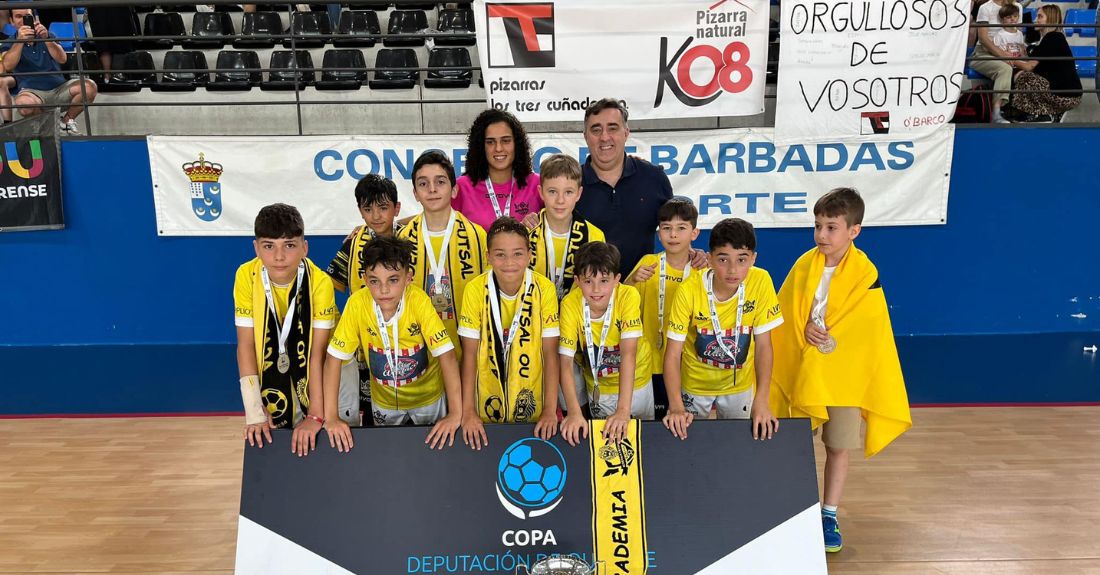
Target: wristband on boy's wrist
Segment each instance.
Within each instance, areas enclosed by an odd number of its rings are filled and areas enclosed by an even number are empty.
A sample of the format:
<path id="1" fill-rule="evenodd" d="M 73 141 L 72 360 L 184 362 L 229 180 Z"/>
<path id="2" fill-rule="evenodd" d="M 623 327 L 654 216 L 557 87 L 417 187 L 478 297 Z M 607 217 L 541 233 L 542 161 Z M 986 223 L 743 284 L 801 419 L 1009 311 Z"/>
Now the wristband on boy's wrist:
<path id="1" fill-rule="evenodd" d="M 306 418 L 317 422 L 322 425 L 324 425 L 326 419 L 312 415 L 307 415 Z"/>

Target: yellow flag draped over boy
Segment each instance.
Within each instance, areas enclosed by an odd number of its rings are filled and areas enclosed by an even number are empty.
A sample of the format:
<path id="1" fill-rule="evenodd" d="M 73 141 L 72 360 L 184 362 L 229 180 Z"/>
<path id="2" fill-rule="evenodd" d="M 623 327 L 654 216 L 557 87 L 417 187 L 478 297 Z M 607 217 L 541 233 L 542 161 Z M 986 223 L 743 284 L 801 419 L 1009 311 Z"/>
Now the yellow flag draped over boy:
<path id="1" fill-rule="evenodd" d="M 867 256 L 852 244 L 838 265 L 829 287 L 826 315 L 829 334 L 837 340 L 836 350 L 826 355 L 805 340 L 805 320 L 810 318 L 815 293 L 824 271 L 825 257 L 816 246 L 796 261 L 778 294 L 779 303 L 785 315 L 798 319 L 784 323 L 772 332 L 774 350 L 772 408 L 778 417 L 811 417 L 814 429 L 829 419 L 826 407 L 845 406 L 860 407 L 866 423 L 865 456 L 873 456 L 912 426 L 907 396 L 885 297 L 879 281 L 877 269 Z"/>

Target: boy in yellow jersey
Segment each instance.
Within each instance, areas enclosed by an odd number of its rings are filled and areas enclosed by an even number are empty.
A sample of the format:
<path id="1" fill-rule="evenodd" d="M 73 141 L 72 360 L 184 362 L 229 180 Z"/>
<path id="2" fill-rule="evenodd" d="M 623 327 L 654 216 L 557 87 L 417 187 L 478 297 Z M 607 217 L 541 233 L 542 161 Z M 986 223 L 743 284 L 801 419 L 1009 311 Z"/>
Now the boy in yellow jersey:
<path id="1" fill-rule="evenodd" d="M 538 214 L 538 225 L 530 230 L 529 234 L 532 256 L 530 268 L 551 280 L 557 288 L 559 302 L 569 292 L 574 283 L 574 261 L 577 250 L 588 242 L 605 241 L 605 236 L 599 228 L 583 219 L 574 209 L 582 194 L 582 171 L 579 163 L 573 157 L 562 154 L 553 154 L 541 162 L 539 191 L 544 207 Z"/>
<path id="2" fill-rule="evenodd" d="M 815 428 L 820 427 L 826 450 L 822 520 L 826 552 L 838 552 L 843 546 L 836 514 L 848 472 L 849 450 L 862 448 L 867 458 L 875 454 L 911 427 L 911 416 L 887 306 L 877 269 L 865 253 L 852 244 L 860 232 L 865 208 L 862 198 L 852 188 L 837 188 L 822 196 L 814 205 L 816 247 L 803 254 L 795 263 L 779 291 L 779 301 L 793 321 L 775 330 L 776 351 L 774 377 L 777 390 L 772 395 L 772 405 L 780 416 L 810 417 Z M 866 436 L 861 439 L 861 421 L 866 420 Z"/>
<path id="3" fill-rule="evenodd" d="M 366 285 L 363 270 L 363 251 L 369 241 L 376 237 L 393 237 L 402 228 L 394 221 L 401 209 L 396 185 L 389 179 L 377 174 L 368 174 L 357 182 L 354 192 L 357 207 L 364 223 L 349 234 L 328 266 L 327 272 L 333 281 L 336 290 L 354 293 Z M 347 362 L 341 374 L 341 405 L 348 403 L 344 394 L 358 394 L 358 411 L 365 416 L 361 424 L 370 425 L 373 411 L 371 403 L 369 366 L 361 349 L 354 361 Z"/>
<path id="4" fill-rule="evenodd" d="M 698 212 L 691 200 L 675 196 L 658 210 L 658 236 L 664 250 L 661 254 L 645 254 L 623 283 L 635 287 L 641 298 L 641 312 L 644 336 L 649 343 L 652 352 L 653 390 L 656 418 L 663 418 L 667 410 L 668 402 L 663 376 L 663 364 L 666 340 L 665 325 L 672 303 L 683 281 L 692 274 L 692 242 L 700 235 L 697 226 Z"/>
<path id="5" fill-rule="evenodd" d="M 241 391 L 246 417 L 245 437 L 251 445 L 263 446 L 263 441 L 272 442 L 270 429 L 293 427 L 291 450 L 301 456 L 314 449 L 316 435 L 324 423 L 322 376 L 323 355 L 337 313 L 331 279 L 307 258 L 308 244 L 304 237 L 304 223 L 297 209 L 284 203 L 263 207 L 254 221 L 256 258 L 237 268 L 234 283 L 235 322 L 237 337 L 237 356 Z"/>
<path id="6" fill-rule="evenodd" d="M 691 276 L 681 285 L 668 316 L 664 376 L 670 407 L 663 423 L 674 435 L 683 439 L 694 417 L 707 418 L 714 407 L 721 419 L 752 419 L 753 438 L 770 438 L 779 425 L 769 406 L 769 398 L 773 351 L 770 331 L 781 324 L 783 320 L 770 275 L 754 265 L 756 258 L 756 237 L 751 224 L 737 217 L 720 221 L 712 230 L 709 241 L 711 269 Z"/>
<path id="7" fill-rule="evenodd" d="M 536 423 L 535 432 L 538 437 L 549 440 L 557 429 L 558 383 L 558 303 L 554 283 L 529 269 L 530 252 L 526 227 L 511 217 L 501 217 L 493 223 L 487 235 L 490 270 L 469 284 L 464 297 L 459 325 L 464 351 L 462 359 L 463 415 L 463 440 L 475 450 L 488 443 L 483 423 Z"/>
<path id="8" fill-rule="evenodd" d="M 448 333 L 422 290 L 412 284 L 411 243 L 395 238 L 380 238 L 370 241 L 363 253 L 367 289 L 360 290 L 351 296 L 329 345 L 325 368 L 326 413 L 333 416 L 338 408 L 334 399 L 342 363 L 353 357 L 360 348 L 364 349 L 370 365 L 374 425 L 389 426 L 411 423 L 418 425 L 435 424 L 425 441 L 434 449 L 451 445 L 461 421 L 461 388 L 458 363 Z M 347 451 L 354 446 L 348 425 L 338 419 L 328 418 L 328 433 L 333 446 L 340 451 Z"/>
<path id="9" fill-rule="evenodd" d="M 392 180 L 376 174 L 369 174 L 358 181 L 354 191 L 357 206 L 364 223 L 349 234 L 330 263 L 327 271 L 333 281 L 336 290 L 354 293 L 365 286 L 365 278 L 363 272 L 363 251 L 368 241 L 376 237 L 394 237 L 403 228 L 394 221 L 401 209 L 396 186 Z"/>
<path id="10" fill-rule="evenodd" d="M 654 419 L 654 401 L 651 380 L 651 350 L 648 342 L 643 336 L 640 296 L 633 287 L 619 283 L 620 255 L 616 246 L 602 242 L 591 242 L 578 249 L 575 262 L 579 289 L 568 293 L 561 303 L 560 338 L 559 349 L 563 387 L 570 388 L 574 379 L 573 362 L 582 368 L 592 418 L 607 418 L 604 436 L 617 441 L 623 437 L 631 416 L 643 419 Z M 572 397 L 566 397 L 568 416 L 562 426 L 563 437 L 573 446 L 582 436 L 587 437 L 587 425 L 580 413 L 579 405 L 572 405 Z"/>
<path id="11" fill-rule="evenodd" d="M 485 234 L 482 228 L 451 208 L 451 201 L 456 195 L 454 167 L 449 158 L 440 151 L 429 151 L 422 154 L 413 165 L 414 195 L 424 211 L 410 220 L 397 236 L 415 244 L 412 263 L 414 272 L 413 283 L 427 293 L 434 308 L 447 329 L 461 361 L 461 345 L 458 335 L 458 315 L 467 285 L 487 269 L 485 254 Z"/>
<path id="12" fill-rule="evenodd" d="M 557 288 L 557 298 L 559 303 L 574 285 L 574 261 L 577 250 L 583 245 L 591 241 L 605 241 L 605 236 L 600 229 L 585 220 L 576 212 L 575 207 L 582 194 L 582 171 L 579 163 L 573 157 L 562 154 L 554 154 L 543 161 L 540 168 L 540 178 L 539 193 L 544 205 L 538 214 L 538 222 L 529 232 L 532 256 L 530 268 L 551 280 Z M 578 368 L 571 380 L 575 382 L 575 393 L 581 406 L 587 405 L 588 399 L 584 386 L 584 380 Z M 566 401 L 563 387 L 559 393 L 559 400 L 564 408 Z"/>

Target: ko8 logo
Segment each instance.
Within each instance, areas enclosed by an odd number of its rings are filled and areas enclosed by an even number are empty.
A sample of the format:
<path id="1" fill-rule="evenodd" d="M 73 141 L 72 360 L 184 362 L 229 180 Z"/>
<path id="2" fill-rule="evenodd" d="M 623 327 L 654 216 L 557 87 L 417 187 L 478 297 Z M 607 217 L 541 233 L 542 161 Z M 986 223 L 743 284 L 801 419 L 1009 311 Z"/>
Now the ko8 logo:
<path id="1" fill-rule="evenodd" d="M 670 60 L 667 56 L 667 38 L 662 37 L 661 44 L 659 82 L 654 107 L 659 107 L 662 102 L 666 85 L 683 105 L 695 107 L 706 105 L 713 101 L 723 92 L 734 94 L 744 91 L 752 84 L 753 72 L 749 66 L 750 50 L 745 43 L 738 41 L 728 43 L 723 49 L 707 44 L 691 45 L 695 38 L 687 38 Z M 709 80 L 700 84 L 692 77 L 691 69 L 700 60 L 710 73 Z"/>

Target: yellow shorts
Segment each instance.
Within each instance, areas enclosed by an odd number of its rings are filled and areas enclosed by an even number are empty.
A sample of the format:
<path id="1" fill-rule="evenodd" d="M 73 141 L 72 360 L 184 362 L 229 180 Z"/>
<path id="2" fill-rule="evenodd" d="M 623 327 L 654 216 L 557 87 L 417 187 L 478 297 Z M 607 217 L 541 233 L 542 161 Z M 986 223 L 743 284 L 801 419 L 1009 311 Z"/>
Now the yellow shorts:
<path id="1" fill-rule="evenodd" d="M 857 407 L 841 407 L 827 407 L 830 419 L 819 428 L 823 442 L 827 447 L 834 449 L 863 449 L 864 443 L 861 437 L 861 426 L 862 420 L 861 409 Z"/>

